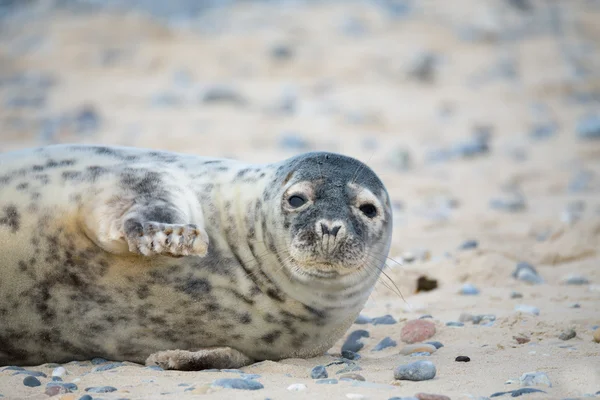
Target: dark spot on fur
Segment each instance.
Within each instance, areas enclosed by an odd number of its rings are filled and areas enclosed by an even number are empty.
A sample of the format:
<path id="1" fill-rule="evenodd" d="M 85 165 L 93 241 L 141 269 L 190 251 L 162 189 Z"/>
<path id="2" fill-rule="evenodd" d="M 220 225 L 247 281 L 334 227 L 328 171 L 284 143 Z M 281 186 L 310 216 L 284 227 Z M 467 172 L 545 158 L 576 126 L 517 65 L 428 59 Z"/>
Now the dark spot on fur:
<path id="1" fill-rule="evenodd" d="M 21 191 L 27 189 L 29 185 L 29 183 L 25 182 L 18 184 L 16 187 L 17 190 Z"/>
<path id="2" fill-rule="evenodd" d="M 14 234 L 19 230 L 21 217 L 16 206 L 14 205 L 8 205 L 3 208 L 4 215 L 0 218 L 0 225 L 5 225 L 9 227 Z"/>
<path id="3" fill-rule="evenodd" d="M 269 288 L 266 292 L 267 296 L 279 302 L 285 302 L 285 299 L 284 299 L 279 291 L 272 288 Z"/>
<path id="4" fill-rule="evenodd" d="M 268 344 L 272 344 L 281 336 L 282 332 L 278 330 L 274 330 L 276 331 L 269 332 L 269 333 L 262 336 L 261 339 L 264 342 Z"/>
<path id="5" fill-rule="evenodd" d="M 189 295 L 195 299 L 200 299 L 205 298 L 207 294 L 211 292 L 212 286 L 208 280 L 196 278 L 192 278 L 182 283 L 175 288 Z"/>

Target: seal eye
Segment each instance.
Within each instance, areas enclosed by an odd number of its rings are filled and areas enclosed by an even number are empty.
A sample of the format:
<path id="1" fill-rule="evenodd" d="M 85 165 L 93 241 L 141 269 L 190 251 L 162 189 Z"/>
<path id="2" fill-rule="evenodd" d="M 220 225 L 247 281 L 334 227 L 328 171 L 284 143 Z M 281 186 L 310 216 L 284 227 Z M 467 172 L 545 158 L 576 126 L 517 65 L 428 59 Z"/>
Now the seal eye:
<path id="1" fill-rule="evenodd" d="M 360 211 L 364 214 L 369 218 L 373 218 L 377 215 L 377 211 L 376 207 L 372 204 L 366 203 L 368 204 L 364 204 L 359 207 Z"/>
<path id="2" fill-rule="evenodd" d="M 300 207 L 306 203 L 306 199 L 303 197 L 299 195 L 294 195 L 290 197 L 289 196 L 288 202 L 293 208 L 297 208 Z"/>

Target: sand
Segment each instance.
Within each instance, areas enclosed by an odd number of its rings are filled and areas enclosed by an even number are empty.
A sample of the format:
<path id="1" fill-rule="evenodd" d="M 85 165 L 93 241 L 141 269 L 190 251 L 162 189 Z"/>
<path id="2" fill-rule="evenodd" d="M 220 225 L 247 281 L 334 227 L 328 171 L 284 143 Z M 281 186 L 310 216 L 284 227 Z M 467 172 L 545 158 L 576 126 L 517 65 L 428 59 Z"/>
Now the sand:
<path id="1" fill-rule="evenodd" d="M 533 371 L 546 373 L 553 387 L 534 386 L 547 392 L 523 395 L 528 398 L 578 398 L 600 392 L 600 344 L 593 343 L 593 331 L 600 323 L 600 139 L 581 139 L 579 124 L 590 112 L 600 116 L 600 6 L 594 1 L 557 1 L 558 12 L 546 2 L 531 1 L 532 11 L 522 11 L 507 2 L 463 0 L 450 2 L 414 2 L 411 10 L 394 14 L 370 3 L 287 3 L 283 5 L 245 3 L 217 9 L 187 20 L 153 18 L 139 11 L 88 13 L 46 9 L 45 5 L 0 20 L 0 151 L 57 143 L 97 143 L 145 147 L 260 162 L 280 160 L 306 150 L 326 150 L 344 153 L 368 163 L 383 179 L 395 204 L 393 244 L 385 273 L 362 313 L 370 318 L 390 314 L 399 322 L 392 325 L 355 325 L 349 330 L 366 329 L 370 334 L 357 362 L 367 383 L 316 384 L 310 377 L 310 368 L 336 360 L 344 337 L 324 356 L 307 360 L 266 361 L 243 368 L 244 373 L 259 374 L 264 390 L 244 391 L 210 387 L 215 379 L 240 375 L 233 372 L 202 372 L 152 371 L 132 363 L 106 372 L 93 372 L 91 362 L 66 363 L 64 381 L 76 383 L 78 391 L 55 398 L 78 399 L 88 387 L 109 385 L 119 389 L 93 398 L 162 399 L 338 399 L 351 398 L 384 399 L 427 393 L 442 394 L 455 399 L 477 398 L 520 388 L 519 377 Z M 445 345 L 430 356 L 401 356 L 400 332 L 406 321 L 430 314 L 438 332 L 431 338 Z M 0 368 L 0 394 L 9 399 L 45 399 L 46 377 L 39 388 L 24 387 L 22 375 Z M 432 361 L 438 370 L 434 379 L 420 382 L 394 381 L 393 368 L 419 359 Z M 510 276 L 522 260 L 534 265 L 544 283 L 531 285 Z M 462 313 L 495 315 L 495 321 L 487 327 L 466 322 L 463 327 L 445 326 L 448 321 L 458 321 Z M 232 88 L 235 98 L 222 102 L 202 102 L 203 96 L 216 84 Z M 424 276 L 437 281 L 438 289 L 417 293 L 417 279 Z M 375 352 L 371 349 L 386 336 L 398 341 L 398 346 Z M 570 273 L 584 276 L 590 283 L 568 286 L 564 281 Z M 479 295 L 460 295 L 464 282 L 478 287 Z M 539 316 L 515 311 L 518 305 L 538 307 Z M 491 206 L 495 199 L 514 201 L 510 209 Z M 571 327 L 577 336 L 565 342 L 557 337 Z M 462 152 L 443 151 L 464 142 L 472 146 Z M 56 365 L 27 367 L 50 375 Z M 298 382 L 307 386 L 302 392 L 288 391 L 287 387 Z M 458 249 L 467 240 L 478 241 L 475 249 Z M 329 378 L 336 378 L 342 366 L 330 366 Z M 455 362 L 456 356 L 469 356 L 470 363 Z M 431 64 L 414 61 L 432 54 Z M 489 139 L 474 140 L 476 134 L 490 134 Z M 529 343 L 518 344 L 516 336 L 529 338 Z M 394 292 L 391 279 L 404 298 Z M 558 25 L 548 22 L 558 14 Z"/>

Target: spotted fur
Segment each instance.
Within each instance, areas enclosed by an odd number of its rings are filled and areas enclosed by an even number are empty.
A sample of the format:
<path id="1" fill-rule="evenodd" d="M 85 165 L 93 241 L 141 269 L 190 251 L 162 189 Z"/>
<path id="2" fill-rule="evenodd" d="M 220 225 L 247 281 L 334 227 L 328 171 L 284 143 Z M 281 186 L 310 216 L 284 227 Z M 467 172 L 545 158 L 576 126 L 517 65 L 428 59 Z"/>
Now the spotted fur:
<path id="1" fill-rule="evenodd" d="M 370 169 L 354 159 L 331 153 L 307 153 L 275 164 L 249 165 L 230 160 L 210 159 L 189 155 L 120 147 L 60 145 L 0 155 L 0 364 L 34 364 L 100 357 L 141 362 L 157 352 L 150 360 L 159 363 L 163 351 L 167 366 L 181 369 L 212 366 L 210 360 L 221 366 L 228 357 L 235 357 L 235 364 L 257 360 L 315 356 L 324 352 L 346 331 L 362 307 L 378 277 L 389 248 L 392 224 L 390 201 L 382 183 Z M 290 207 L 289 196 L 299 194 L 307 201 L 299 208 Z M 368 218 L 359 207 L 366 202 L 376 207 L 377 215 Z M 189 356 L 189 351 L 222 347 L 224 352 L 202 350 Z M 187 364 L 173 362 L 174 354 Z"/>

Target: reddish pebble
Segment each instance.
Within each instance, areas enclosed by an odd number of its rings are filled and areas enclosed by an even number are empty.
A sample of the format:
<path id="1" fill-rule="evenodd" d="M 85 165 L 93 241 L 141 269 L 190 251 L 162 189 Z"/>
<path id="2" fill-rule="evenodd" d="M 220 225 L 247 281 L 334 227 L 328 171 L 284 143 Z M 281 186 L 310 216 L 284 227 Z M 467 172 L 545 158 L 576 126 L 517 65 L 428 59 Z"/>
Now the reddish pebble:
<path id="1" fill-rule="evenodd" d="M 435 334 L 436 330 L 434 323 L 430 321 L 424 320 L 411 320 L 406 323 L 402 329 L 401 334 L 401 340 L 406 343 L 410 344 L 414 343 L 421 342 L 430 338 Z"/>
<path id="2" fill-rule="evenodd" d="M 50 386 L 52 387 L 47 387 L 45 391 L 45 394 L 49 396 L 54 396 L 58 394 L 64 394 L 69 393 L 69 390 L 63 387 L 59 386 Z"/>
<path id="3" fill-rule="evenodd" d="M 416 393 L 415 397 L 420 400 L 451 400 L 450 397 L 443 395 L 436 394 L 420 393 Z"/>

